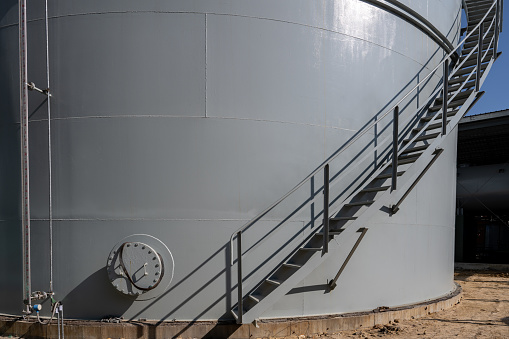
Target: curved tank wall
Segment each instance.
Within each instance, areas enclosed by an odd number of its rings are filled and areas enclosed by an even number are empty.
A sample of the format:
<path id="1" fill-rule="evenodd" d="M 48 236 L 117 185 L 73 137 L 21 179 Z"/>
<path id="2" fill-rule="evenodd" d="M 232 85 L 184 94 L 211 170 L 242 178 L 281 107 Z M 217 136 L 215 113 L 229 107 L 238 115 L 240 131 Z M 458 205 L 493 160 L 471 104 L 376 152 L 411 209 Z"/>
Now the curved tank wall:
<path id="1" fill-rule="evenodd" d="M 230 319 L 229 309 L 236 303 L 236 271 L 230 269 L 229 238 L 234 231 L 289 190 L 424 77 L 441 59 L 445 53 L 428 37 L 406 21 L 364 1 L 161 1 L 55 1 L 49 2 L 49 36 L 53 186 L 54 285 L 57 299 L 64 301 L 67 317 L 90 319 L 117 316 L 163 320 Z M 453 245 L 454 229 L 455 151 L 448 150 L 433 169 L 439 176 L 426 176 L 396 217 L 381 213 L 372 219 L 372 228 L 342 277 L 341 288 L 328 295 L 313 287 L 325 284 L 337 271 L 338 265 L 332 256 L 261 317 L 293 316 L 348 312 L 406 304 L 445 295 L 453 289 Z M 0 290 L 13 291 L 1 301 L 0 313 L 19 314 L 22 308 L 19 153 L 19 99 L 17 2 L 9 0 L 0 4 L 0 28 L 1 150 L 0 261 L 6 273 L 0 276 Z M 112 247 L 131 234 L 147 234 L 163 241 L 174 258 L 174 277 L 163 294 L 146 301 L 119 294 L 108 281 L 105 265 Z M 49 290 L 47 103 L 42 94 L 29 92 L 32 241 L 32 290 Z M 43 3 L 28 3 L 28 78 L 41 88 L 46 82 L 44 17 Z M 401 1 L 424 16 L 454 43 L 458 39 L 461 1 L 426 1 Z M 298 241 L 308 233 L 307 218 L 297 216 L 266 245 L 260 245 L 246 271 L 259 264 L 292 231 Z M 384 127 L 388 121 L 343 153 L 335 166 L 344 165 L 375 144 L 378 137 L 392 132 Z M 270 231 L 296 207 L 289 202 L 251 231 L 253 240 Z M 403 117 L 420 104 L 441 80 L 437 74 L 404 106 Z M 358 164 L 359 172 L 346 177 L 343 184 L 373 166 L 377 159 Z M 263 277 L 253 273 L 247 284 Z M 297 204 L 306 194 L 299 195 L 290 201 Z M 456 136 L 452 133 L 447 142 L 454 145 Z M 430 199 L 441 191 L 443 200 Z"/>

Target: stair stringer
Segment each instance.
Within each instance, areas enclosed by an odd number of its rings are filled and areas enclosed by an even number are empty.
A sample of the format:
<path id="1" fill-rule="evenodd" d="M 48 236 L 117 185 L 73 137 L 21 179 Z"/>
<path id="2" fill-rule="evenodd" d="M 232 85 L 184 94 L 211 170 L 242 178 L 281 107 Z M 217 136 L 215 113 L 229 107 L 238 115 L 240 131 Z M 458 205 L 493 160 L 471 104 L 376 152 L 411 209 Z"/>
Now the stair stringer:
<path id="1" fill-rule="evenodd" d="M 323 262 L 328 255 L 334 255 L 342 244 L 349 241 L 353 237 L 355 237 L 359 228 L 364 227 L 376 212 L 384 207 L 389 209 L 389 206 L 397 202 L 405 193 L 410 187 L 430 161 L 435 150 L 438 146 L 442 144 L 442 140 L 447 137 L 440 134 L 422 154 L 417 161 L 410 166 L 403 176 L 398 179 L 398 189 L 392 192 L 387 191 L 380 195 L 376 199 L 356 220 L 351 222 L 337 238 L 337 244 L 334 240 L 329 242 L 329 252 L 323 256 L 321 252 L 314 253 L 310 259 L 296 272 L 287 279 L 266 297 L 243 314 L 243 323 L 250 323 L 259 318 L 261 314 L 274 304 L 311 273 Z M 456 114 L 450 121 L 447 126 L 447 134 L 455 127 L 474 101 L 478 92 L 473 91 Z M 486 77 L 493 61 L 492 60 L 483 75 L 483 79 Z M 435 117 L 439 115 L 441 111 L 435 112 Z"/>

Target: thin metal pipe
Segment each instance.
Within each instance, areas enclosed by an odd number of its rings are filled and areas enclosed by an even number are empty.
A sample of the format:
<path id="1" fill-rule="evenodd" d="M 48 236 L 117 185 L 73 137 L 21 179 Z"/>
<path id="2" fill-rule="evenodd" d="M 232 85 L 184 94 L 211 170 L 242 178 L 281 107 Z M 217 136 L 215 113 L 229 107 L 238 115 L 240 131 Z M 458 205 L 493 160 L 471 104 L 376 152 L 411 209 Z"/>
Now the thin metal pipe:
<path id="1" fill-rule="evenodd" d="M 27 73 L 27 39 L 26 35 L 27 31 L 26 18 L 26 0 L 19 0 L 19 53 L 20 75 L 20 129 L 21 151 L 21 171 L 22 221 L 23 273 L 23 297 L 27 313 L 31 312 L 31 268 L 30 245 L 30 218 L 29 171 L 28 126 L 28 96 Z"/>
<path id="2" fill-rule="evenodd" d="M 342 265 L 340 269 L 334 278 L 330 283 L 329 281 L 329 289 L 332 290 L 337 286 L 337 281 L 344 270 L 346 266 L 361 242 L 368 229 L 369 228 L 359 228 L 361 229 L 357 230 L 361 232 L 361 234 L 359 237 Z"/>
<path id="3" fill-rule="evenodd" d="M 63 306 L 61 303 L 59 307 L 60 308 L 61 318 L 61 329 L 62 339 L 65 339 L 64 328 L 64 317 Z"/>
<path id="4" fill-rule="evenodd" d="M 56 305 L 57 320 L 58 336 L 59 339 L 61 338 L 60 327 L 60 320 L 59 305 Z"/>
<path id="5" fill-rule="evenodd" d="M 49 57 L 49 45 L 48 12 L 48 0 L 45 0 L 45 24 L 46 46 L 46 66 L 47 88 L 47 107 L 48 129 L 48 161 L 49 183 L 48 195 L 49 207 L 49 241 L 50 263 L 50 272 L 49 291 L 53 293 L 53 228 L 52 199 L 52 159 L 51 126 L 51 96 L 49 95 L 50 87 Z"/>
<path id="6" fill-rule="evenodd" d="M 393 113 L 393 139 L 392 172 L 392 176 L 391 191 L 396 190 L 397 186 L 397 178 L 398 156 L 398 148 L 399 126 L 399 106 L 395 106 Z"/>
<path id="7" fill-rule="evenodd" d="M 446 135 L 447 121 L 448 99 L 448 85 L 449 65 L 449 61 L 447 58 L 444 64 L 444 69 L 443 74 L 444 72 L 443 81 L 443 95 L 442 120 L 442 135 Z"/>
<path id="8" fill-rule="evenodd" d="M 417 184 L 442 153 L 443 149 L 442 148 L 435 150 L 433 159 L 432 159 L 411 185 L 400 199 L 395 205 L 391 206 L 391 210 L 392 214 L 395 214 L 399 209 L 399 207 L 404 200 Z"/>
<path id="9" fill-rule="evenodd" d="M 237 287 L 238 293 L 238 322 L 242 324 L 243 318 L 243 297 L 242 274 L 242 231 L 237 232 L 237 257 L 238 255 L 237 266 L 238 288 Z"/>
<path id="10" fill-rule="evenodd" d="M 231 260 L 230 265 L 233 265 L 234 259 L 233 239 L 238 232 L 245 230 L 259 220 L 278 205 L 284 200 L 307 182 L 310 178 L 314 176 L 323 169 L 325 165 L 335 159 L 365 134 L 374 126 L 384 119 L 397 106 L 398 106 L 418 88 L 442 66 L 446 59 L 451 58 L 458 48 L 464 44 L 467 39 L 471 37 L 473 33 L 484 21 L 495 4 L 493 3 L 484 16 L 476 26 L 472 30 L 450 53 L 445 56 L 443 61 L 441 62 L 424 77 L 419 83 L 410 90 L 396 103 L 375 121 L 365 127 L 340 150 L 326 160 L 287 193 L 252 219 L 231 234 L 230 239 L 230 246 Z"/>
<path id="11" fill-rule="evenodd" d="M 323 195 L 324 193 L 323 204 L 323 231 L 324 233 L 323 238 L 323 247 L 322 254 L 328 253 L 329 235 L 329 163 L 324 168 L 324 190 Z"/>
<path id="12" fill-rule="evenodd" d="M 476 70 L 476 92 L 479 92 L 480 88 L 481 65 L 482 59 L 483 36 L 483 34 L 484 22 L 481 22 L 483 23 L 479 26 L 479 29 L 478 46 L 477 45 L 478 50 L 477 63 Z"/>

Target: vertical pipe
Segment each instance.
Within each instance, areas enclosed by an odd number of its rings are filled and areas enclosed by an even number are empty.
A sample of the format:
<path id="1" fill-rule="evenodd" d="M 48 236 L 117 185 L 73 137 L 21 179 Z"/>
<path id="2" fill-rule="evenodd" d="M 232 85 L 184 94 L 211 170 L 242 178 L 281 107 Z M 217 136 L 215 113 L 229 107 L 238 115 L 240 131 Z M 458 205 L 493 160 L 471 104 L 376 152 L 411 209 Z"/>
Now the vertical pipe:
<path id="1" fill-rule="evenodd" d="M 479 92 L 480 88 L 481 67 L 482 58 L 483 42 L 484 26 L 484 22 L 482 22 L 479 27 L 478 48 L 477 62 L 476 73 L 476 92 Z"/>
<path id="2" fill-rule="evenodd" d="M 64 328 L 64 317 L 63 306 L 64 305 L 60 304 L 59 309 L 60 309 L 61 317 L 61 329 L 62 339 L 65 339 Z"/>
<path id="3" fill-rule="evenodd" d="M 399 121 L 398 123 L 399 117 L 399 106 L 395 106 L 393 113 L 393 145 L 392 168 L 392 176 L 391 191 L 392 191 L 396 190 L 397 186 L 397 178 L 398 156 L 398 149 Z"/>
<path id="4" fill-rule="evenodd" d="M 243 300 L 242 277 L 242 230 L 237 233 L 237 255 L 238 277 L 238 289 L 237 287 L 238 293 L 238 322 L 242 324 L 243 318 Z"/>
<path id="5" fill-rule="evenodd" d="M 48 0 L 45 0 L 45 22 L 46 44 L 46 61 L 47 91 L 47 108 L 48 130 L 48 161 L 49 183 L 48 195 L 49 207 L 48 215 L 49 217 L 49 237 L 50 271 L 49 292 L 53 293 L 53 236 L 52 238 L 53 230 L 52 198 L 52 164 L 51 129 L 51 106 L 50 85 L 49 62 L 49 40 L 48 17 Z"/>
<path id="6" fill-rule="evenodd" d="M 447 58 L 444 63 L 443 78 L 443 92 L 442 123 L 442 135 L 446 135 L 447 120 L 448 100 L 448 88 L 449 66 L 449 59 Z"/>
<path id="7" fill-rule="evenodd" d="M 324 187 L 323 212 L 323 247 L 322 254 L 328 253 L 329 233 L 329 163 L 324 168 Z"/>
<path id="8" fill-rule="evenodd" d="M 60 326 L 60 319 L 59 306 L 57 303 L 56 307 L 57 321 L 58 335 L 58 339 L 61 339 Z"/>
<path id="9" fill-rule="evenodd" d="M 27 57 L 26 16 L 26 0 L 19 0 L 19 55 L 20 77 L 20 128 L 21 150 L 21 180 L 22 186 L 21 190 L 22 204 L 22 223 L 23 269 L 23 299 L 26 306 L 26 312 L 30 313 L 31 307 L 31 275 L 30 252 L 30 212 L 29 189 L 29 161 L 28 138 L 28 97 L 27 74 Z"/>

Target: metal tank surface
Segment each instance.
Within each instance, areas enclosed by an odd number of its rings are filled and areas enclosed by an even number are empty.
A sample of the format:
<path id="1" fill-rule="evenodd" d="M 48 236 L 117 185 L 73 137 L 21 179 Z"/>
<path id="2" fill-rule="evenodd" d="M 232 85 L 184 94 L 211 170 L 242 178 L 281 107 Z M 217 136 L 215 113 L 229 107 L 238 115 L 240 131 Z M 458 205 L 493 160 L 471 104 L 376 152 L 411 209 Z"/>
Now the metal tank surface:
<path id="1" fill-rule="evenodd" d="M 48 68 L 46 64 L 45 2 L 31 0 L 27 5 L 27 81 L 44 90 L 49 69 L 51 118 L 48 126 L 48 95 L 28 91 L 31 243 L 31 291 L 50 291 L 50 277 L 55 298 L 65 304 L 65 317 L 90 320 L 121 316 L 127 319 L 178 320 L 234 320 L 231 310 L 237 303 L 237 256 L 231 254 L 230 239 L 233 233 L 308 175 L 414 87 L 440 63 L 447 51 L 417 26 L 370 0 L 217 1 L 54 0 L 48 2 Z M 369 229 L 331 292 L 326 289 L 355 242 L 355 237 L 315 266 L 311 273 L 259 314 L 257 318 L 297 317 L 362 311 L 415 303 L 444 296 L 454 290 L 453 274 L 456 132 L 454 128 L 444 141 L 444 152 L 399 208 L 397 215 L 378 210 L 364 226 Z M 20 315 L 23 309 L 23 246 L 20 222 L 21 210 L 18 19 L 18 1 L 4 0 L 0 6 L 0 191 L 0 290 L 5 292 L 0 305 L 0 313 Z M 289 253 L 286 247 L 304 241 L 322 221 L 321 193 L 315 196 L 324 181 L 322 172 L 244 233 L 242 247 L 251 252 L 244 255 L 243 278 L 247 289 L 255 287 Z M 353 181 L 366 178 L 379 163 L 386 161 L 384 150 L 372 157 L 360 157 L 391 134 L 391 116 L 386 117 L 342 152 L 331 166 L 331 176 L 337 176 L 345 165 L 358 160 L 353 171 L 344 174 L 337 187 L 346 192 Z M 458 0 L 398 1 L 429 21 L 455 46 L 459 40 L 462 2 Z M 400 105 L 400 121 L 406 120 L 441 83 L 441 68 Z M 44 307 L 40 314 L 49 315 L 49 307 Z M 294 213 L 302 203 L 308 206 Z M 51 207 L 49 184 L 51 167 Z"/>

